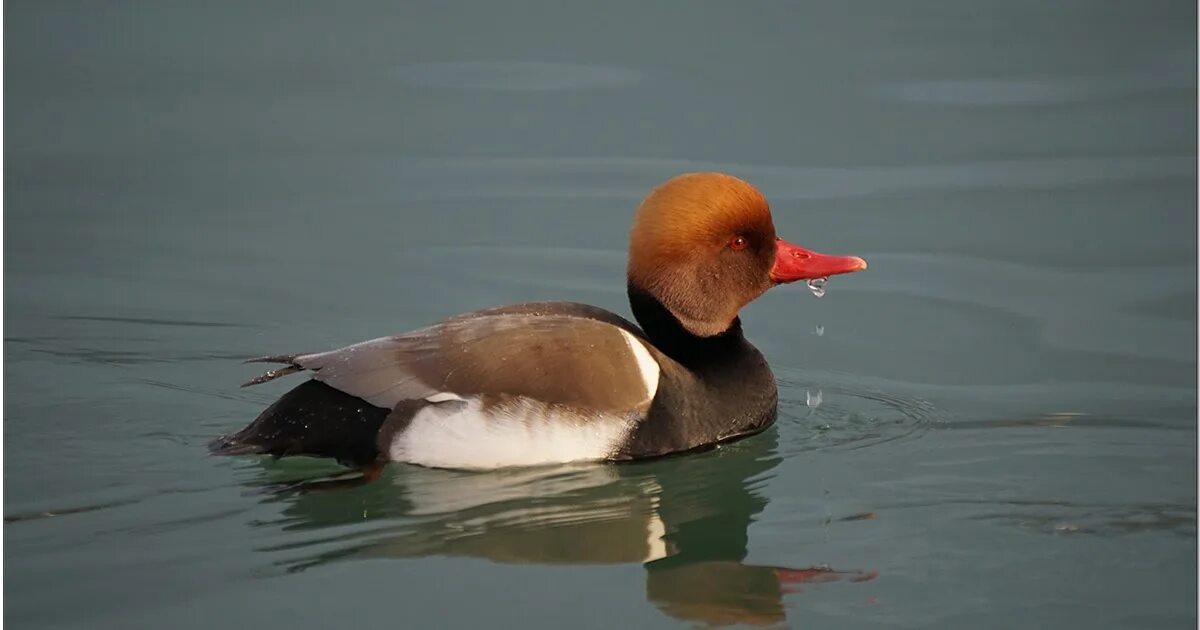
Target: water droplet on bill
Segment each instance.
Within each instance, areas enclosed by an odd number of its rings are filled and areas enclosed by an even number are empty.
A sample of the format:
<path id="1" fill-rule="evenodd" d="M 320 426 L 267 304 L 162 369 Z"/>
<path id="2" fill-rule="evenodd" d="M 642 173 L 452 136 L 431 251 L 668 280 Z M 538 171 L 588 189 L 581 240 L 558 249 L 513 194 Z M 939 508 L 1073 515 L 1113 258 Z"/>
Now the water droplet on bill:
<path id="1" fill-rule="evenodd" d="M 828 277 L 820 277 L 807 280 L 807 286 L 815 297 L 820 298 L 826 294 L 826 286 L 828 281 Z"/>

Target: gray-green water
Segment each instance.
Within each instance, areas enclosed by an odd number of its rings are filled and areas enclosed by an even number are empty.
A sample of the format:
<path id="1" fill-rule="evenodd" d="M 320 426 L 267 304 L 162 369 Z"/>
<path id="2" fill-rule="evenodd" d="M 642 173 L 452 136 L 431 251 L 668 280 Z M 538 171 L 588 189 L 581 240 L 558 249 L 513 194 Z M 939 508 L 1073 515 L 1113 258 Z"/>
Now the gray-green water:
<path id="1" fill-rule="evenodd" d="M 4 604 L 11 627 L 638 627 L 744 620 L 812 627 L 1192 627 L 1196 620 L 1196 125 L 1195 4 L 1185 1 L 884 2 L 499 4 L 83 3 L 5 3 Z M 288 385 L 237 389 L 255 370 L 238 362 L 246 355 L 327 348 L 423 325 L 467 309 L 534 299 L 580 300 L 624 312 L 623 254 L 631 211 L 651 186 L 673 174 L 722 169 L 757 183 L 771 199 L 780 235 L 817 250 L 866 256 L 870 270 L 833 281 L 820 301 L 801 286 L 775 290 L 744 311 L 747 332 L 774 365 L 783 397 L 776 429 L 713 452 L 634 465 L 465 474 L 393 465 L 377 484 L 343 492 L 273 497 L 261 485 L 331 471 L 319 462 L 210 458 L 203 447 L 213 435 L 242 426 Z"/>

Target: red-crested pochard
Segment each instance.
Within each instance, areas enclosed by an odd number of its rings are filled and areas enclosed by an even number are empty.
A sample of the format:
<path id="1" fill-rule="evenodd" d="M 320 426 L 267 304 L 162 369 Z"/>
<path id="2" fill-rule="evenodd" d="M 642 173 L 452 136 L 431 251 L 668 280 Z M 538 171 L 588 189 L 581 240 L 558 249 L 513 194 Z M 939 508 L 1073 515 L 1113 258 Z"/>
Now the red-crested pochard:
<path id="1" fill-rule="evenodd" d="M 737 312 L 774 285 L 853 272 L 868 267 L 860 257 L 822 255 L 778 239 L 765 196 L 745 181 L 717 172 L 676 176 L 652 191 L 637 210 L 630 237 L 626 285 L 632 313 L 641 327 L 598 307 L 566 302 L 525 303 L 470 312 L 406 334 L 379 338 L 332 351 L 263 357 L 251 361 L 284 364 L 246 384 L 256 384 L 305 370 L 313 377 L 286 393 L 241 431 L 215 439 L 209 447 L 218 454 L 303 455 L 334 458 L 373 477 L 386 462 L 404 462 L 433 467 L 479 469 L 592 460 L 631 460 L 687 451 L 758 433 L 776 420 L 777 384 L 763 356 L 745 339 Z"/>

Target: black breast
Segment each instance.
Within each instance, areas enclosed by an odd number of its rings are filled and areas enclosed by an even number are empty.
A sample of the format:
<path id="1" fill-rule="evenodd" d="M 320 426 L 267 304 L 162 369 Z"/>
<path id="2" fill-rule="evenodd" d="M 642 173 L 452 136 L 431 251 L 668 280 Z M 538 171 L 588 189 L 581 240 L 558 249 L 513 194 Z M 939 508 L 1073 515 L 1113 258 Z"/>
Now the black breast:
<path id="1" fill-rule="evenodd" d="M 647 337 L 658 350 L 674 361 L 663 361 L 658 390 L 647 417 L 630 436 L 615 459 L 635 459 L 693 450 L 758 433 L 770 426 L 776 420 L 778 395 L 774 377 L 764 357 L 743 335 L 740 320 L 735 320 L 726 332 L 713 337 L 699 337 L 691 334 L 655 299 L 635 289 L 630 289 L 630 300 L 633 310 Z"/>

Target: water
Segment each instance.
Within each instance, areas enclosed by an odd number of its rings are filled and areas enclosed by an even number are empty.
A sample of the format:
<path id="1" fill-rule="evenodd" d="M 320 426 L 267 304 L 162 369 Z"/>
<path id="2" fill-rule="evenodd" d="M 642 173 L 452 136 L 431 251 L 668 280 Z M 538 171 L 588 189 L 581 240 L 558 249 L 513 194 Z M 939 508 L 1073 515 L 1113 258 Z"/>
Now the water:
<path id="1" fill-rule="evenodd" d="M 1194 4 L 1093 1 L 978 3 L 936 1 L 798 5 L 608 3 L 591 7 L 385 3 L 323 9 L 271 3 L 96 5 L 12 2 L 6 7 L 5 304 L 5 620 L 14 627 L 407 626 L 658 627 L 739 621 L 814 627 L 1190 627 L 1196 622 L 1196 179 Z M 468 309 L 534 299 L 580 300 L 625 313 L 623 273 L 627 225 L 641 196 L 665 177 L 704 168 L 745 176 L 769 196 L 780 236 L 819 251 L 861 255 L 872 264 L 816 301 L 802 285 L 776 289 L 744 311 L 746 331 L 773 364 L 782 393 L 778 426 L 762 435 L 706 453 L 628 466 L 588 466 L 472 474 L 392 466 L 376 484 L 339 492 L 278 496 L 276 485 L 338 471 L 326 462 L 209 458 L 203 445 L 215 435 L 242 426 L 290 383 L 238 389 L 258 371 L 239 362 L 250 355 L 320 350 L 420 326 Z"/>

